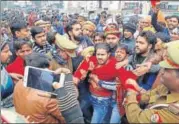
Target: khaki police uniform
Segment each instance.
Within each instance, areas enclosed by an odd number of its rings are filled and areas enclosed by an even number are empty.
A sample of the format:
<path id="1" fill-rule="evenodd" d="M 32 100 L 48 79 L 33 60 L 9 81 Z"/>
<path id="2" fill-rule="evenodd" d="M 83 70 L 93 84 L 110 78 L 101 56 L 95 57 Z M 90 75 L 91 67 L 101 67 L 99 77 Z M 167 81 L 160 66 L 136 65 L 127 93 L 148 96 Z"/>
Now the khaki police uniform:
<path id="1" fill-rule="evenodd" d="M 169 89 L 165 86 L 162 84 L 159 85 L 159 86 L 152 90 L 147 92 L 147 93 L 141 95 L 140 98 L 140 102 L 147 103 L 148 103 L 148 105 L 145 109 L 141 109 L 139 106 L 136 93 L 128 91 L 124 105 L 125 109 L 127 118 L 130 123 L 179 123 L 179 93 L 175 92 L 170 93 Z M 161 62 L 160 61 L 160 66 L 164 68 L 173 69 L 179 69 L 179 42 L 175 42 L 168 45 L 167 51 L 168 57 L 167 59 Z"/>

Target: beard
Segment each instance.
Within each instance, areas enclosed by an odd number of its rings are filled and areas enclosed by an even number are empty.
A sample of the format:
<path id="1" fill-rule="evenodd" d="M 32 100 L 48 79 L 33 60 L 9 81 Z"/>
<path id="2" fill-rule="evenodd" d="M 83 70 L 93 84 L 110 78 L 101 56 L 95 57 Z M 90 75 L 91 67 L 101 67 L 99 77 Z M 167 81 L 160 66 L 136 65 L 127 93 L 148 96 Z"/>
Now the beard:
<path id="1" fill-rule="evenodd" d="M 74 39 L 77 41 L 81 41 L 82 37 L 82 35 L 78 35 L 80 36 L 74 36 Z"/>
<path id="2" fill-rule="evenodd" d="M 141 55 L 147 52 L 149 50 L 147 49 L 141 49 L 137 47 L 135 49 L 136 54 Z"/>

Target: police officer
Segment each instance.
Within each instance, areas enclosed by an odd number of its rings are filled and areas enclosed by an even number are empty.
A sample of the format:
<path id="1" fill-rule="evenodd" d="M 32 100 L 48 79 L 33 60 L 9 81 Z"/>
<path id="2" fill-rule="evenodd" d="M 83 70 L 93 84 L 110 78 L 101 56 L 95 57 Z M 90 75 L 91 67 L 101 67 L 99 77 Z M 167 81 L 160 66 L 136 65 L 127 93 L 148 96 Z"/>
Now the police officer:
<path id="1" fill-rule="evenodd" d="M 153 90 L 145 92 L 146 93 L 140 93 L 140 87 L 137 85 L 136 81 L 129 79 L 127 82 L 127 84 L 133 85 L 139 92 L 135 91 L 131 89 L 127 89 L 127 92 L 126 97 L 124 101 L 124 105 L 126 113 L 127 118 L 130 123 L 178 123 L 179 121 L 179 53 L 179 41 L 171 41 L 173 42 L 167 44 L 167 57 L 163 62 L 162 60 L 159 64 L 161 67 L 161 84 Z M 147 106 L 144 110 L 139 107 L 139 102 L 147 104 Z"/>

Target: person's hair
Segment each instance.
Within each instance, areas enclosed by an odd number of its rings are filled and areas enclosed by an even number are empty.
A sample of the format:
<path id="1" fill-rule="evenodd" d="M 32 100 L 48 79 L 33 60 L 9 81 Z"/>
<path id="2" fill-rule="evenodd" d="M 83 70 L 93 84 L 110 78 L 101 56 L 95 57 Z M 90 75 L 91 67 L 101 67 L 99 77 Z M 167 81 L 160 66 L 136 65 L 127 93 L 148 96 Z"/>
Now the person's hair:
<path id="1" fill-rule="evenodd" d="M 176 18 L 179 24 L 179 17 L 176 15 L 174 15 L 169 18 Z"/>
<path id="2" fill-rule="evenodd" d="M 50 60 L 46 55 L 39 53 L 32 52 L 32 53 L 26 56 L 25 57 L 25 66 L 31 66 L 39 68 L 48 68 L 50 65 Z"/>
<path id="3" fill-rule="evenodd" d="M 54 42 L 55 44 L 55 34 L 56 36 L 57 32 L 48 32 L 47 35 L 47 39 L 48 43 L 52 45 Z"/>
<path id="4" fill-rule="evenodd" d="M 0 41 L 0 50 L 2 51 L 7 44 L 9 43 L 7 42 L 2 39 Z"/>
<path id="5" fill-rule="evenodd" d="M 122 43 L 117 45 L 117 47 L 116 51 L 118 48 L 123 49 L 125 50 L 127 54 L 132 54 L 132 52 L 126 44 Z"/>
<path id="6" fill-rule="evenodd" d="M 66 27 L 66 31 L 69 37 L 70 37 L 69 32 L 72 31 L 73 27 L 73 25 L 79 24 L 81 23 L 77 22 L 77 20 L 73 20 L 69 22 L 68 23 Z"/>
<path id="7" fill-rule="evenodd" d="M 139 33 L 138 38 L 140 36 L 145 38 L 148 43 L 152 45 L 152 49 L 153 49 L 157 41 L 157 37 L 156 36 L 153 32 L 149 31 L 141 31 L 143 32 Z"/>
<path id="8" fill-rule="evenodd" d="M 166 16 L 165 19 L 166 20 L 171 18 L 171 16 Z"/>
<path id="9" fill-rule="evenodd" d="M 99 43 L 95 45 L 95 54 L 97 50 L 100 49 L 104 49 L 108 52 L 107 53 L 111 52 L 111 48 L 110 48 L 109 44 L 105 43 Z"/>
<path id="10" fill-rule="evenodd" d="M 26 22 L 22 20 L 20 21 L 21 20 L 16 20 L 16 21 L 11 23 L 10 26 L 11 31 L 14 37 L 15 36 L 16 36 L 15 32 L 18 31 L 19 31 L 24 28 L 27 28 L 27 23 Z"/>
<path id="11" fill-rule="evenodd" d="M 95 33 L 93 38 L 95 38 L 97 36 L 102 37 L 100 38 L 105 39 L 105 37 L 103 32 L 97 32 Z"/>
<path id="12" fill-rule="evenodd" d="M 31 48 L 32 48 L 32 43 L 29 41 L 23 39 L 19 39 L 14 42 L 14 47 L 15 51 L 17 51 L 21 49 L 22 47 L 22 46 L 26 44 L 27 45 Z"/>
<path id="13" fill-rule="evenodd" d="M 70 31 L 72 31 L 73 25 L 79 24 L 81 24 L 76 21 L 78 20 L 73 20 L 71 21 L 67 24 L 66 29 L 67 33 Z"/>
<path id="14" fill-rule="evenodd" d="M 36 35 L 45 31 L 43 29 L 42 27 L 34 26 L 36 27 L 32 27 L 31 32 L 32 37 L 35 38 Z"/>

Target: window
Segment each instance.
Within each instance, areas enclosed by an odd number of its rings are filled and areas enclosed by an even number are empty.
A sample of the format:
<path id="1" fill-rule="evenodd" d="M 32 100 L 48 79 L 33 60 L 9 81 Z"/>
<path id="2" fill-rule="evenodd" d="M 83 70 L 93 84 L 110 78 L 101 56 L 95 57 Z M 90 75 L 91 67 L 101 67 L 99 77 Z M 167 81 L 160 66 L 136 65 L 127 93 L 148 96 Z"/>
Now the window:
<path id="1" fill-rule="evenodd" d="M 178 10 L 178 5 L 168 5 L 168 10 Z"/>

